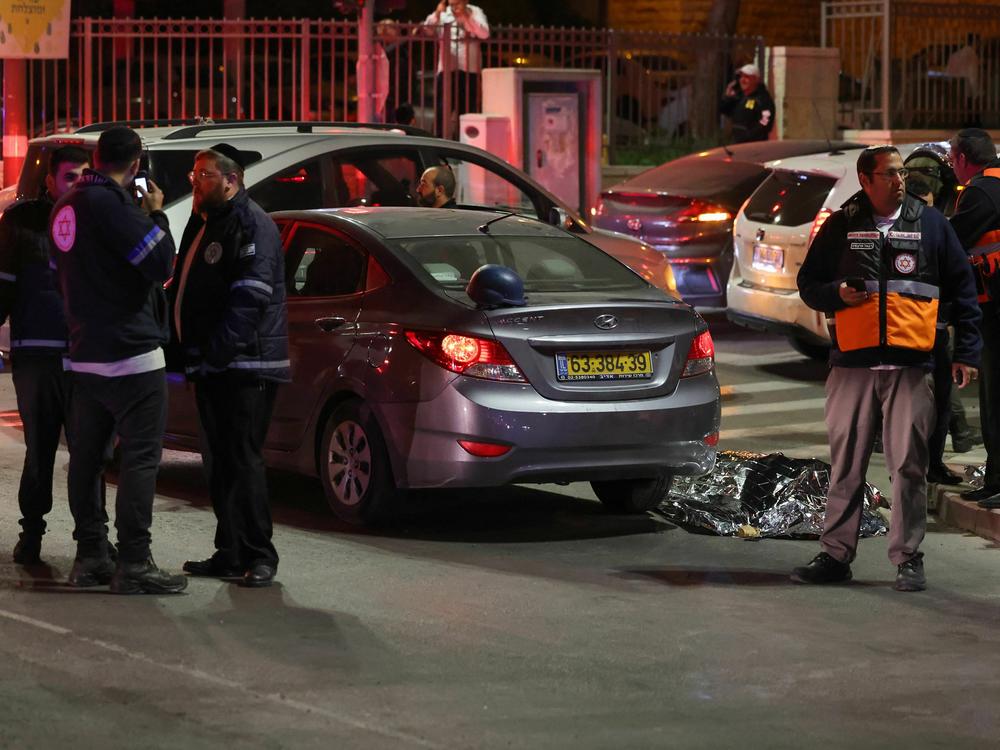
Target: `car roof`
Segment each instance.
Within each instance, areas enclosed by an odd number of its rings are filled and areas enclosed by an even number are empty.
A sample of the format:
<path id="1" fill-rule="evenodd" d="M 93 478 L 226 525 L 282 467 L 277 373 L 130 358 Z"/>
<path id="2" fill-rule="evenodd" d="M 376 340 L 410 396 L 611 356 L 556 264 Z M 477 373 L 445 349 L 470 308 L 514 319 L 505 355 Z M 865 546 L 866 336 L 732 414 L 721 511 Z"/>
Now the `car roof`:
<path id="1" fill-rule="evenodd" d="M 345 222 L 367 230 L 387 239 L 486 235 L 479 230 L 486 222 L 495 221 L 489 226 L 488 234 L 494 236 L 543 236 L 564 238 L 572 235 L 559 228 L 531 218 L 502 211 L 413 207 L 350 207 L 344 208 L 302 210 L 275 212 L 272 216 L 276 219 L 307 221 L 311 219 L 330 220 L 334 223 Z"/>
<path id="2" fill-rule="evenodd" d="M 858 157 L 865 148 L 855 148 L 838 152 L 808 155 L 773 160 L 766 163 L 768 167 L 789 170 L 828 174 L 839 178 L 855 167 Z M 894 144 L 904 159 L 914 150 L 926 142 L 919 143 Z"/>

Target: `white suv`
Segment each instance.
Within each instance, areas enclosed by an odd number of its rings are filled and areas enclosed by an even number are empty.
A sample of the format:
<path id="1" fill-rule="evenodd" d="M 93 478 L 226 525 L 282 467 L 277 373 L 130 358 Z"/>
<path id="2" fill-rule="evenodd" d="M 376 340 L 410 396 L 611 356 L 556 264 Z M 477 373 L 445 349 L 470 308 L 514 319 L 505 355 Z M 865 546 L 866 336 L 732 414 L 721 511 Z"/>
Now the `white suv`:
<path id="1" fill-rule="evenodd" d="M 771 161 L 765 164 L 773 170 L 741 208 L 734 223 L 734 265 L 727 284 L 728 305 L 727 316 L 735 323 L 754 329 L 784 334 L 796 350 L 811 357 L 825 359 L 829 350 L 830 338 L 824 314 L 808 307 L 800 300 L 797 287 L 797 275 L 812 239 L 824 221 L 860 188 L 855 164 L 862 149 L 851 150 Z M 917 144 L 897 146 L 904 159 Z"/>
<path id="2" fill-rule="evenodd" d="M 445 164 L 453 168 L 458 184 L 456 200 L 460 207 L 504 209 L 566 227 L 625 264 L 654 285 L 676 295 L 674 277 L 662 254 L 634 238 L 618 233 L 592 229 L 572 209 L 519 170 L 491 154 L 471 146 L 430 136 L 417 129 L 388 126 L 306 122 L 299 123 L 237 121 L 137 128 L 146 149 L 148 173 L 165 193 L 165 208 L 174 238 L 178 241 L 192 209 L 189 175 L 197 152 L 223 141 L 242 151 L 249 161 L 244 173 L 248 194 L 267 211 L 381 205 L 415 205 L 416 187 L 424 168 Z M 54 135 L 31 140 L 18 186 L 18 198 L 35 198 L 42 192 L 50 153 L 62 145 L 76 145 L 93 150 L 106 124 L 89 125 L 69 134 Z"/>

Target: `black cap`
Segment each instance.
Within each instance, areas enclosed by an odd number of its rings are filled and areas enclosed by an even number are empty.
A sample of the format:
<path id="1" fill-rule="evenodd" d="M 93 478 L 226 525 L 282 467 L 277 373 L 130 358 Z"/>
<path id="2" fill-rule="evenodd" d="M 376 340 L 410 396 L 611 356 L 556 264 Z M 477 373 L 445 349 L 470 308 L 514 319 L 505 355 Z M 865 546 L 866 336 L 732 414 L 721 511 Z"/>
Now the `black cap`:
<path id="1" fill-rule="evenodd" d="M 129 127 L 122 125 L 115 125 L 102 132 L 99 138 L 96 155 L 96 160 L 102 164 L 116 166 L 124 166 L 130 163 L 140 156 L 142 152 L 142 143 L 138 134 Z"/>
<path id="2" fill-rule="evenodd" d="M 211 147 L 211 150 L 216 152 L 228 158 L 234 162 L 243 170 L 246 165 L 246 156 L 236 148 L 226 143 L 220 143 Z"/>

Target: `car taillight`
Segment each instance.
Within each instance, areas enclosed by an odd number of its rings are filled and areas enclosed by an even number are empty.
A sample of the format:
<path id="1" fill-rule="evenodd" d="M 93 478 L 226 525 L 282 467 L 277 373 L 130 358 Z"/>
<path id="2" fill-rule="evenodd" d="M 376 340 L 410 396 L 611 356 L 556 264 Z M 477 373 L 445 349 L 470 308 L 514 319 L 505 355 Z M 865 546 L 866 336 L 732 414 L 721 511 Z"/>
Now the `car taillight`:
<path id="1" fill-rule="evenodd" d="M 465 440 L 458 440 L 459 445 L 470 454 L 477 457 L 492 458 L 502 456 L 511 450 L 512 446 L 504 444 Z"/>
<path id="2" fill-rule="evenodd" d="M 711 371 L 714 366 L 714 344 L 710 332 L 706 330 L 695 337 L 690 346 L 686 362 L 681 377 L 690 377 Z"/>
<path id="3" fill-rule="evenodd" d="M 525 378 L 503 345 L 496 340 L 452 333 L 417 331 L 409 330 L 405 332 L 407 341 L 417 350 L 444 368 L 460 374 L 489 380 L 509 382 L 526 382 Z"/>
<path id="4" fill-rule="evenodd" d="M 813 240 L 822 226 L 832 213 L 832 210 L 828 208 L 822 208 L 817 214 L 811 228 L 808 243 L 810 247 Z"/>
<path id="5" fill-rule="evenodd" d="M 728 210 L 721 206 L 697 199 L 695 199 L 687 206 L 675 216 L 676 221 L 681 222 L 695 222 L 714 223 L 731 221 L 734 217 Z"/>

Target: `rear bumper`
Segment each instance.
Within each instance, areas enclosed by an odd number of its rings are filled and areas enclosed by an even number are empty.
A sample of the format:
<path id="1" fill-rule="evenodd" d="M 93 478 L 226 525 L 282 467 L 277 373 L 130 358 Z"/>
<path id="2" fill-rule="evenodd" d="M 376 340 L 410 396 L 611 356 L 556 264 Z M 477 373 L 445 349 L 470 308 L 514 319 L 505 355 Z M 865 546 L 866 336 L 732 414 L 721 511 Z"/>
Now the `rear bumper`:
<path id="1" fill-rule="evenodd" d="M 403 487 L 488 487 L 520 482 L 578 481 L 652 477 L 667 472 L 686 475 L 701 475 L 713 470 L 716 450 L 704 443 L 704 437 L 719 431 L 720 407 L 718 382 L 713 373 L 680 381 L 673 394 L 661 398 L 610 402 L 553 402 L 538 395 L 532 387 L 459 378 L 431 402 L 374 404 L 385 434 L 397 484 Z M 494 459 L 471 456 L 457 442 L 461 439 L 508 444 L 512 450 Z"/>
<path id="2" fill-rule="evenodd" d="M 756 286 L 751 286 L 744 283 L 729 283 L 727 289 L 727 317 L 736 324 L 757 330 L 795 337 L 814 344 L 829 345 L 830 339 L 824 314 L 807 307 L 800 299 L 798 292 L 784 294 L 775 292 Z"/>

